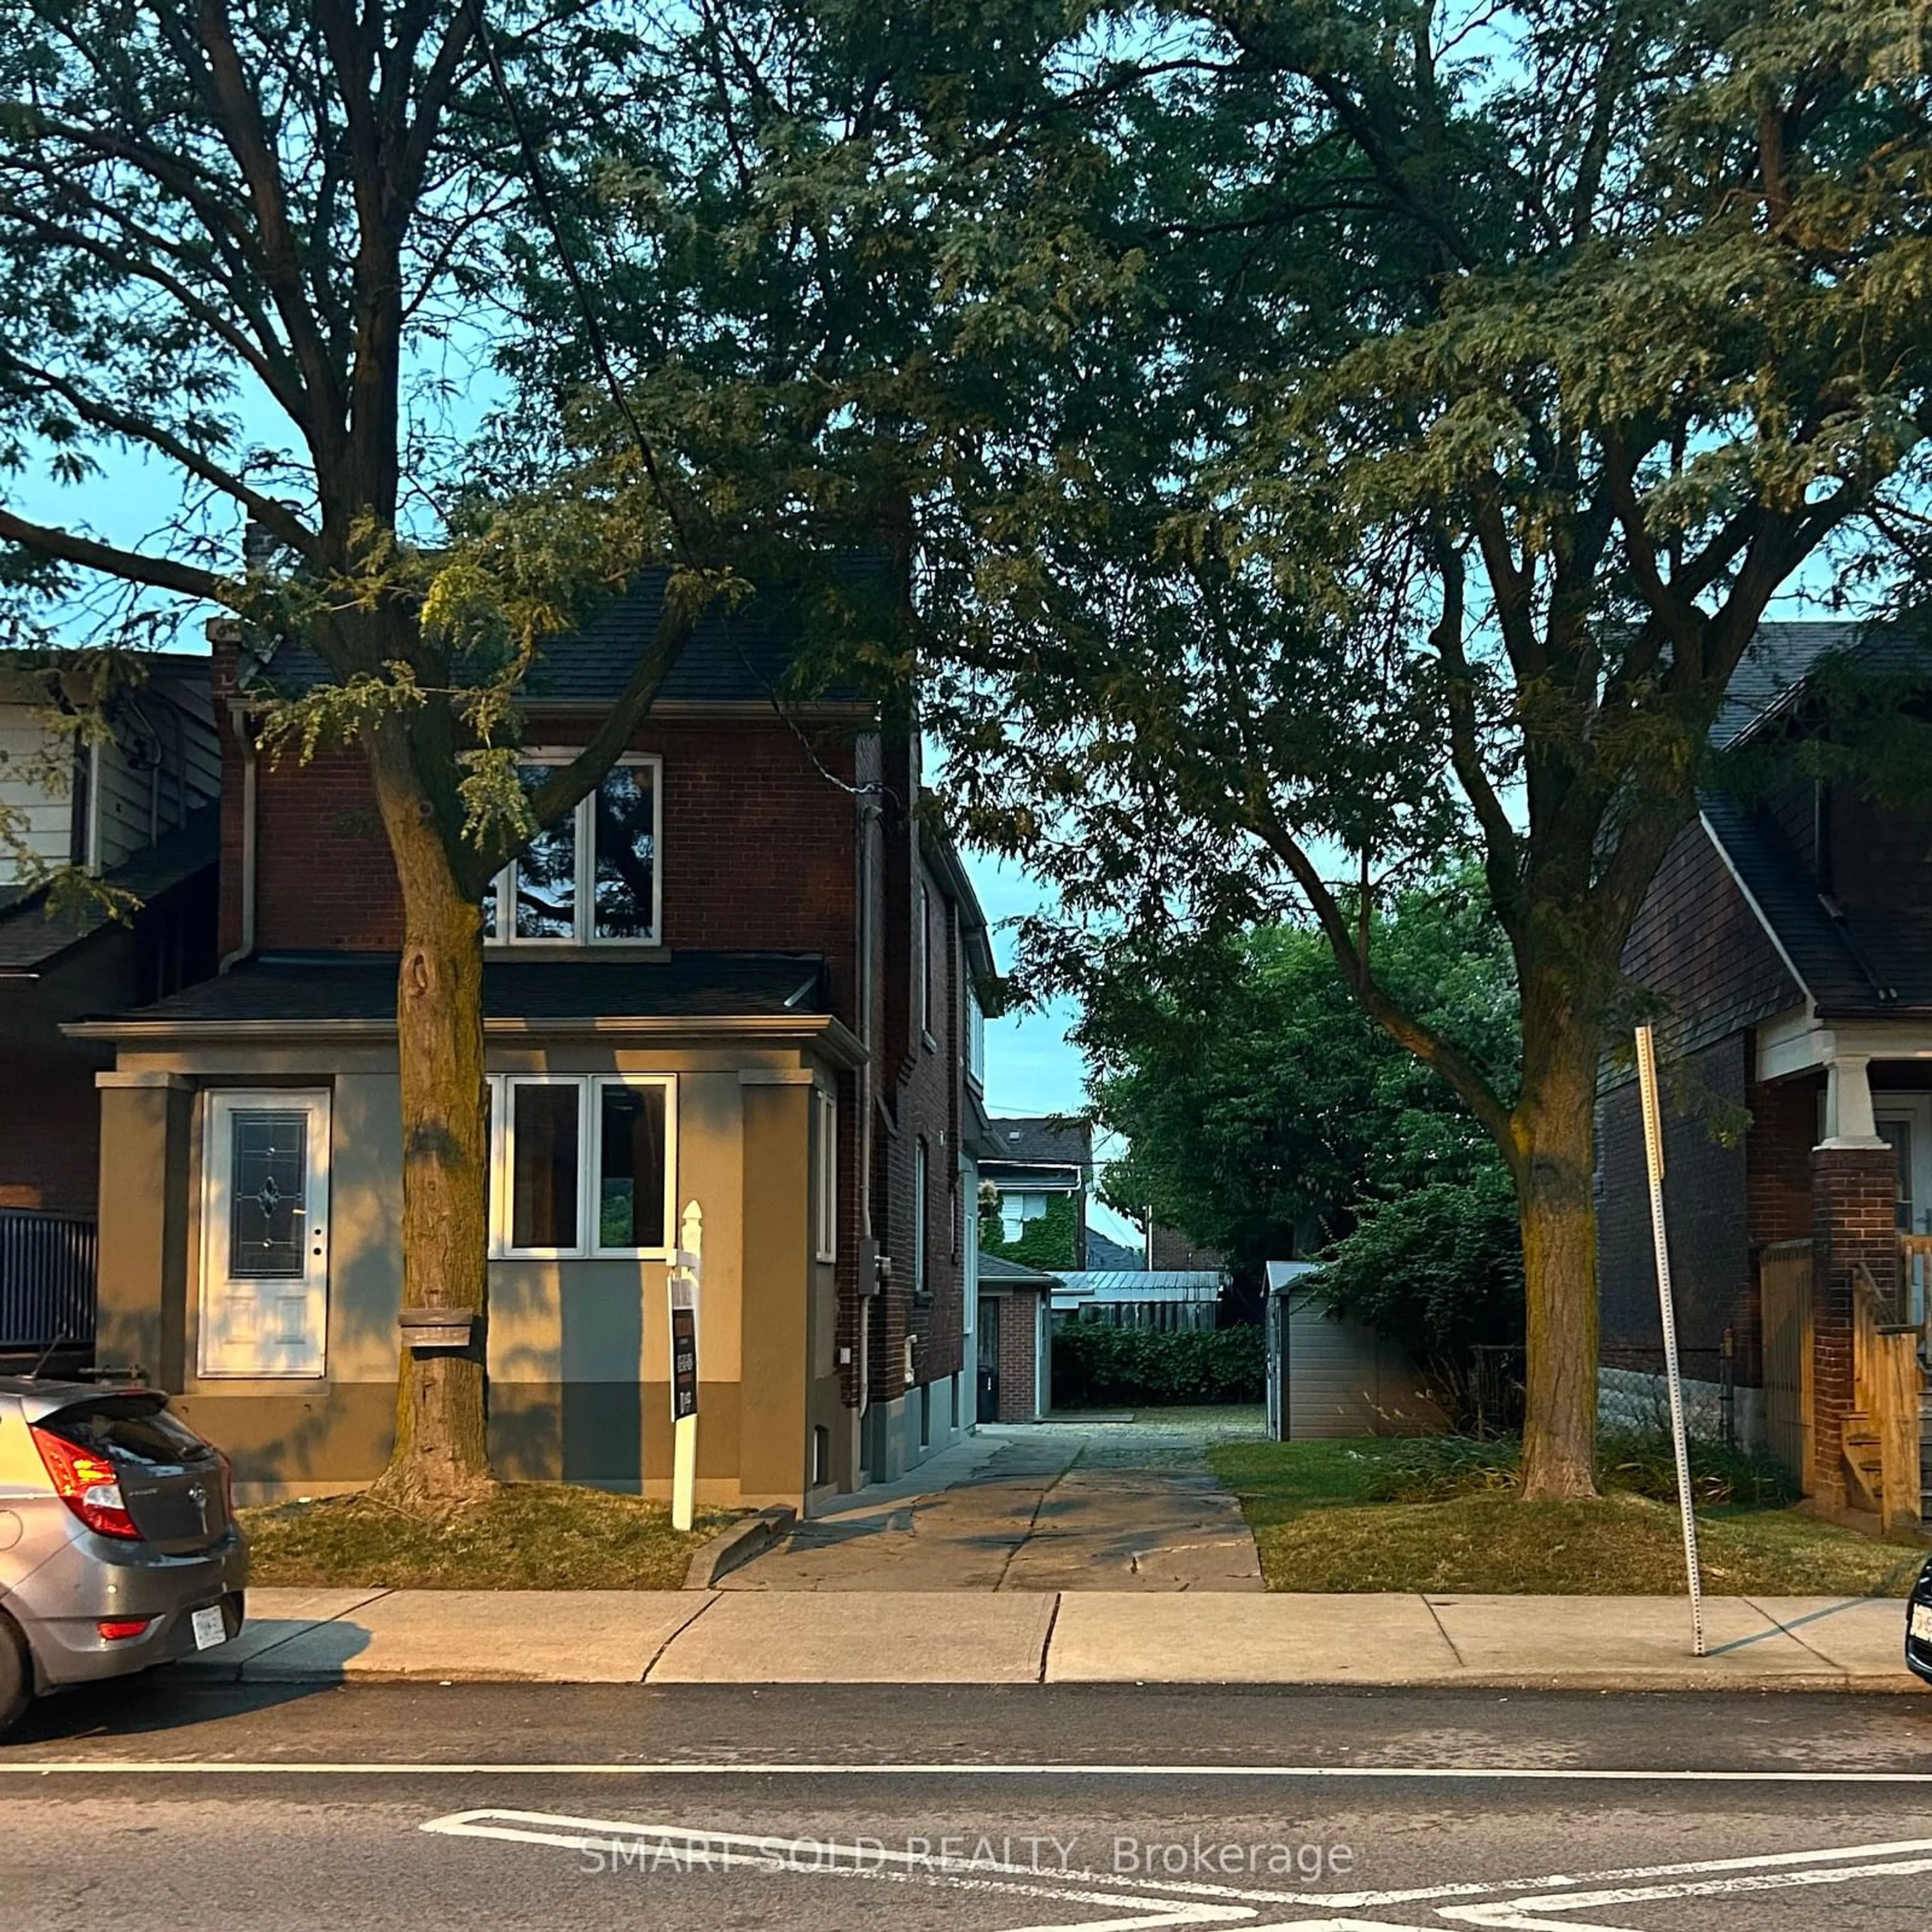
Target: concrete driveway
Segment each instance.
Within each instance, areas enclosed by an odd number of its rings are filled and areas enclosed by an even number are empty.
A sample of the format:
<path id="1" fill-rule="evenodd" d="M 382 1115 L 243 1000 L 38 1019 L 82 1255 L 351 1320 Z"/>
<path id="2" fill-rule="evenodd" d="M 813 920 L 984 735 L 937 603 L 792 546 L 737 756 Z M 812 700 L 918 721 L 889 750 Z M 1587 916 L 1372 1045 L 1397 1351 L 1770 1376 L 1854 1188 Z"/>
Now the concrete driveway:
<path id="1" fill-rule="evenodd" d="M 985 1426 L 964 1444 L 931 1459 L 904 1481 L 862 1491 L 801 1525 L 784 1543 L 720 1580 L 722 1589 L 761 1591 L 1261 1591 L 1264 1586 L 1255 1544 L 1234 1498 L 1212 1475 L 1204 1453 L 1210 1441 L 1262 1435 L 1258 1412 L 1190 1412 L 1166 1418 L 1155 1411 L 1125 1420 L 1064 1420 L 1024 1426 Z"/>

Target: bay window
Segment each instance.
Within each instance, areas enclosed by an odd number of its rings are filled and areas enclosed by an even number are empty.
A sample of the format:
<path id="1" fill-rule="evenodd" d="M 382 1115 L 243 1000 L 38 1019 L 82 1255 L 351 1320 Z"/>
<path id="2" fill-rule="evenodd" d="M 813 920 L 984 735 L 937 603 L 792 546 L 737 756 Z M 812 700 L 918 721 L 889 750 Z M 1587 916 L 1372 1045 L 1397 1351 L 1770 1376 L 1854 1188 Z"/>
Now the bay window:
<path id="1" fill-rule="evenodd" d="M 536 836 L 526 850 L 493 880 L 483 904 L 484 940 L 496 944 L 658 944 L 661 931 L 662 768 L 656 757 L 625 758 L 565 818 Z M 534 792 L 572 753 L 533 753 L 520 768 L 526 790 Z"/>
<path id="2" fill-rule="evenodd" d="M 490 1251 L 503 1258 L 667 1258 L 675 1224 L 676 1076 L 512 1075 L 492 1076 L 493 1206 Z"/>

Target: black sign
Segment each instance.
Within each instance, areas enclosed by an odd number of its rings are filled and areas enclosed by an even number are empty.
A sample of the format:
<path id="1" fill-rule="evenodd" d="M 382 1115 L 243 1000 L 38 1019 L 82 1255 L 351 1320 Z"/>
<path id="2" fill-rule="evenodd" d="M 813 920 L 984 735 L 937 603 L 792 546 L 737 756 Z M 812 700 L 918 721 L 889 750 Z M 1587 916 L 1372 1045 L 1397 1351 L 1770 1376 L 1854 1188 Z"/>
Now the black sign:
<path id="1" fill-rule="evenodd" d="M 698 1374 L 695 1311 L 692 1308 L 673 1306 L 670 1312 L 672 1394 L 674 1421 L 696 1414 L 698 1409 Z"/>

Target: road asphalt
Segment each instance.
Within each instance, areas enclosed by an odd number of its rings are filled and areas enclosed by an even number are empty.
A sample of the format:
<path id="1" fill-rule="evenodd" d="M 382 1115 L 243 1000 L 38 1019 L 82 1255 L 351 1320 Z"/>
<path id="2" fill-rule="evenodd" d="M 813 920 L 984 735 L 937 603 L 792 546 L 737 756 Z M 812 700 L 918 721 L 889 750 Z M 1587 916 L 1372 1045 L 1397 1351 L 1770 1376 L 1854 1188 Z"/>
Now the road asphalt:
<path id="1" fill-rule="evenodd" d="M 1882 1696 L 1578 1696 L 1410 1690 L 1346 1692 L 1117 1687 L 246 1686 L 175 1676 L 50 1700 L 0 1756 L 0 1929 L 59 1932 L 130 1917 L 175 1932 L 309 1932 L 314 1927 L 786 1928 L 823 1932 L 876 1924 L 963 1932 L 1050 1932 L 1194 1925 L 1354 1928 L 1493 1926 L 1575 1932 L 1922 1932 L 1932 1879 L 1932 1702 Z"/>

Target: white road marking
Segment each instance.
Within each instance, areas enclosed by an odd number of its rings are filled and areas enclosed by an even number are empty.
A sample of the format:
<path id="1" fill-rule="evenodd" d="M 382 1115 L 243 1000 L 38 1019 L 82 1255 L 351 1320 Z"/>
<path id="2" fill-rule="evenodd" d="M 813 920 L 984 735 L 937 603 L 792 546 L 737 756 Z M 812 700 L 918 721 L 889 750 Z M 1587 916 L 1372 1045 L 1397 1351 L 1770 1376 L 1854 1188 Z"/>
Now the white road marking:
<path id="1" fill-rule="evenodd" d="M 422 1832 L 618 1853 L 643 1870 L 646 1852 L 693 1863 L 794 1874 L 922 1881 L 952 1888 L 1126 1908 L 1132 1916 L 1012 1928 L 1010 1932 L 1142 1932 L 1143 1928 L 1238 1924 L 1252 1928 L 1262 1906 L 1327 1911 L 1487 1894 L 1491 1903 L 1435 1906 L 1441 1919 L 1502 1932 L 1634 1932 L 1636 1928 L 1576 1918 L 1578 1912 L 1664 1900 L 1744 1894 L 1932 1871 L 1932 1838 L 1680 1862 L 1589 1874 L 1370 1892 L 1298 1893 L 1113 1876 L 1086 1870 L 1049 1871 L 988 1858 L 951 1859 L 878 1846 L 709 1831 L 697 1827 L 488 1808 L 452 1814 L 421 1825 Z M 1276 1918 L 1253 1932 L 1413 1932 L 1380 1921 L 1298 1916 Z M 1604 1880 L 1666 1880 L 1665 1883 L 1604 1885 Z M 1496 1894 L 1527 1892 L 1538 1895 L 1499 1898 Z"/>
<path id="2" fill-rule="evenodd" d="M 1507 1928 L 1507 1932 L 1632 1932 L 1630 1928 L 1577 1920 L 1568 1916 L 1574 1912 L 1654 1900 L 1749 1894 L 1793 1888 L 1840 1883 L 1869 1876 L 1917 1875 L 1932 1870 L 1932 1857 L 1916 1859 L 1795 1870 L 1786 1870 L 1645 1887 L 1626 1887 L 1576 1894 L 1555 1894 L 1486 1905 L 1438 1908 L 1439 1916 L 1485 1928 Z M 1539 1913 L 1562 1913 L 1563 1917 L 1538 1916 Z"/>
<path id="3" fill-rule="evenodd" d="M 0 1777 L 41 1778 L 118 1774 L 256 1777 L 587 1777 L 622 1778 L 744 1778 L 998 1779 L 1079 1778 L 1294 1781 L 1412 1780 L 1481 1783 L 1785 1784 L 1835 1786 L 1932 1786 L 1932 1772 L 1546 1767 L 1078 1763 L 819 1762 L 790 1761 L 676 1761 L 644 1762 L 231 1761 L 98 1758 L 0 1761 Z"/>

